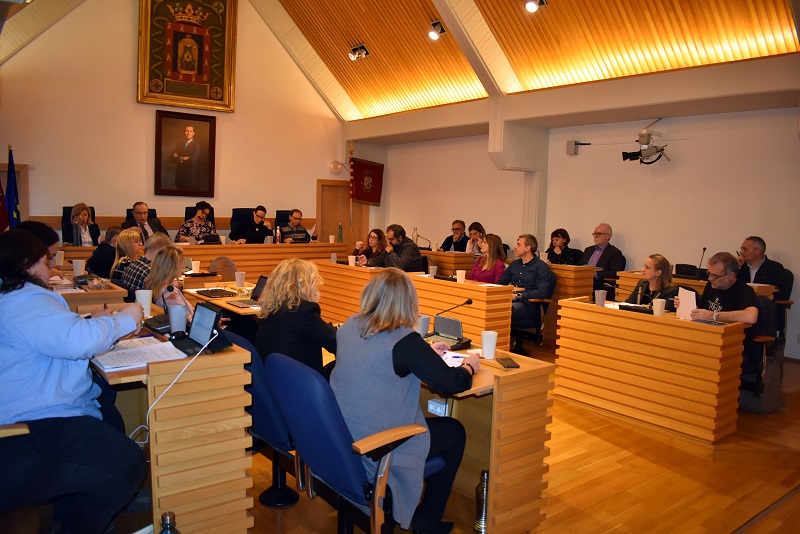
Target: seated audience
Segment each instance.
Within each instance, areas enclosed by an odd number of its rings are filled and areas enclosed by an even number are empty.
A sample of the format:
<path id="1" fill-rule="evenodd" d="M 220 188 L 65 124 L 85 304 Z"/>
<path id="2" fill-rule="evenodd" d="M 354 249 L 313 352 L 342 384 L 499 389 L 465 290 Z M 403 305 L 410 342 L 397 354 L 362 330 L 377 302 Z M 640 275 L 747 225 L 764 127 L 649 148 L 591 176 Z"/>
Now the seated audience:
<path id="1" fill-rule="evenodd" d="M 465 233 L 466 223 L 462 220 L 454 220 L 451 227 L 452 235 L 445 238 L 439 249 L 441 251 L 450 251 L 465 252 L 466 250 L 468 239 Z"/>
<path id="2" fill-rule="evenodd" d="M 151 263 L 158 253 L 163 249 L 172 246 L 168 236 L 158 233 L 148 238 L 144 246 L 144 254 L 138 259 L 129 263 L 122 274 L 121 279 L 122 286 L 130 291 L 134 291 L 144 289 L 144 283 L 151 270 Z"/>
<path id="3" fill-rule="evenodd" d="M 478 222 L 472 222 L 468 229 L 468 239 L 465 251 L 477 255 L 481 255 L 480 244 L 486 234 L 483 226 Z"/>
<path id="4" fill-rule="evenodd" d="M 511 327 L 514 328 L 521 322 L 538 324 L 541 320 L 541 307 L 536 303 L 532 303 L 527 299 L 540 299 L 547 298 L 547 294 L 554 276 L 547 265 L 535 256 L 539 244 L 534 235 L 524 234 L 519 236 L 514 249 L 516 259 L 507 268 L 498 283 L 502 285 L 513 285 Z"/>
<path id="5" fill-rule="evenodd" d="M 263 244 L 267 236 L 273 236 L 272 226 L 266 219 L 266 208 L 260 204 L 254 209 L 252 220 L 242 221 L 232 228 L 229 237 L 231 243 L 240 244 Z"/>
<path id="6" fill-rule="evenodd" d="M 290 214 L 288 224 L 279 228 L 279 243 L 309 243 L 311 240 L 311 235 L 306 228 L 302 226 L 303 214 L 299 209 L 293 209 Z"/>
<path id="7" fill-rule="evenodd" d="M 25 231 L 11 230 L 0 235 L 0 352 L 0 424 L 25 423 L 30 433 L 0 439 L 0 512 L 45 502 L 53 502 L 52 524 L 41 531 L 79 533 L 102 533 L 139 488 L 146 472 L 146 460 L 139 447 L 108 421 L 121 418 L 112 404 L 104 404 L 100 386 L 93 382 L 89 364 L 90 358 L 110 349 L 118 338 L 137 330 L 143 318 L 141 304 L 130 304 L 115 314 L 101 310 L 94 312 L 90 320 L 70 311 L 63 297 L 45 288 L 50 275 L 48 248 L 40 241 Z"/>
<path id="8" fill-rule="evenodd" d="M 72 225 L 69 229 L 65 228 L 62 238 L 65 245 L 84 246 L 99 246 L 100 231 L 99 227 L 91 218 L 90 208 L 84 203 L 78 203 L 73 207 L 70 218 Z"/>
<path id="9" fill-rule="evenodd" d="M 27 232 L 33 235 L 43 242 L 48 251 L 50 270 L 50 276 L 64 277 L 59 268 L 61 266 L 55 265 L 55 257 L 59 250 L 59 238 L 57 232 L 49 226 L 42 222 L 27 220 L 29 221 L 22 221 L 16 228 Z"/>
<path id="10" fill-rule="evenodd" d="M 216 230 L 213 222 L 206 219 L 211 213 L 212 207 L 207 201 L 199 201 L 196 205 L 196 212 L 193 218 L 186 221 L 182 224 L 175 239 L 175 242 L 190 242 L 192 237 L 199 242 L 209 235 L 216 235 Z"/>
<path id="11" fill-rule="evenodd" d="M 121 230 L 119 226 L 112 226 L 107 229 L 105 235 L 104 240 L 97 246 L 92 255 L 87 261 L 86 265 L 88 272 L 104 278 L 111 278 L 111 270 L 116 258 L 116 245 L 118 236 Z"/>
<path id="12" fill-rule="evenodd" d="M 424 417 L 419 400 L 421 382 L 441 394 L 447 395 L 463 391 L 471 387 L 473 374 L 480 368 L 479 356 L 467 354 L 459 368 L 448 367 L 439 356 L 448 348 L 446 344 L 439 342 L 429 346 L 414 329 L 419 313 L 417 292 L 410 278 L 398 269 L 386 269 L 370 280 L 361 294 L 361 313 L 350 317 L 337 332 L 337 361 L 330 382 L 347 425 L 355 441 L 390 427 L 408 424 L 418 424 L 426 427 L 428 432 L 412 437 L 394 450 L 387 482 L 392 492 L 392 515 L 403 529 L 413 528 L 414 532 L 449 533 L 454 524 L 442 521 L 454 479 L 460 464 L 466 440 L 464 428 L 458 420 L 448 417 Z M 445 468 L 423 481 L 423 470 L 426 458 L 440 454 L 445 460 Z M 364 456 L 363 462 L 370 476 L 375 475 L 376 463 Z"/>
<path id="13" fill-rule="evenodd" d="M 737 278 L 746 283 L 757 283 L 775 285 L 778 290 L 774 296 L 775 300 L 788 300 L 790 296 L 788 287 L 780 287 L 781 278 L 784 267 L 781 263 L 770 259 L 765 255 L 766 249 L 766 243 L 760 236 L 749 236 L 744 241 L 739 249 L 738 262 L 741 266 L 737 273 Z"/>
<path id="14" fill-rule="evenodd" d="M 594 276 L 594 290 L 600 290 L 607 289 L 607 296 L 608 300 L 614 300 L 614 288 L 608 289 L 605 282 L 605 278 L 617 278 L 617 272 L 625 269 L 626 260 L 621 251 L 615 246 L 610 244 L 613 232 L 611 226 L 606 223 L 600 223 L 592 234 L 595 244 L 585 249 L 579 265 L 590 265 L 601 269 Z"/>
<path id="15" fill-rule="evenodd" d="M 352 255 L 361 257 L 362 256 L 368 260 L 373 257 L 380 255 L 385 249 L 387 244 L 387 240 L 383 230 L 375 228 L 370 231 L 366 244 L 361 241 L 356 242 Z"/>
<path id="16" fill-rule="evenodd" d="M 111 280 L 121 280 L 124 272 L 129 263 L 137 260 L 143 256 L 144 248 L 142 234 L 139 230 L 131 228 L 120 232 L 116 239 L 115 258 L 111 268 Z"/>
<path id="17" fill-rule="evenodd" d="M 188 302 L 178 287 L 178 278 L 181 274 L 185 263 L 182 251 L 172 246 L 163 249 L 158 252 L 152 262 L 149 275 L 145 278 L 144 289 L 152 290 L 152 299 L 155 304 L 162 307 L 166 313 L 168 306 L 177 305 L 185 305 L 187 309 L 187 323 L 192 321 L 194 310 L 194 306 Z"/>
<path id="18" fill-rule="evenodd" d="M 411 272 L 420 272 L 424 270 L 423 265 L 423 259 L 418 247 L 411 239 L 407 237 L 404 229 L 401 225 L 393 224 L 387 227 L 386 234 L 387 244 L 383 252 L 368 259 L 362 254 L 358 259 L 360 265 L 372 267 L 396 267 L 404 271 Z"/>
<path id="19" fill-rule="evenodd" d="M 659 254 L 652 254 L 645 261 L 642 270 L 641 280 L 627 299 L 627 303 L 652 305 L 653 300 L 660 298 L 666 300 L 665 309 L 669 311 L 675 311 L 674 298 L 678 295 L 679 287 L 672 282 L 672 266 L 665 257 Z"/>
<path id="20" fill-rule="evenodd" d="M 161 233 L 169 236 L 167 231 L 163 226 L 158 218 L 149 218 L 149 209 L 147 204 L 141 201 L 135 203 L 132 210 L 133 214 L 133 219 L 126 220 L 120 226 L 123 230 L 131 228 L 137 229 L 142 235 L 144 240 L 146 240 L 155 233 Z"/>
<path id="21" fill-rule="evenodd" d="M 336 340 L 336 331 L 332 325 L 323 321 L 319 305 L 320 294 L 319 290 L 322 280 L 314 263 L 302 259 L 292 258 L 281 261 L 271 274 L 259 301 L 262 307 L 260 315 L 262 319 L 259 325 L 254 344 L 263 359 L 273 352 L 282 353 L 316 370 L 327 377 L 331 370 L 323 371 L 322 354 L 323 348 L 335 354 L 337 349 Z"/>
<path id="22" fill-rule="evenodd" d="M 570 237 L 568 232 L 562 228 L 558 228 L 551 233 L 551 245 L 546 251 L 547 261 L 552 264 L 575 265 L 579 265 L 583 252 L 579 250 L 569 248 Z"/>
<path id="23" fill-rule="evenodd" d="M 476 259 L 468 278 L 475 281 L 493 283 L 498 283 L 504 272 L 506 267 L 505 262 L 506 258 L 505 253 L 501 239 L 496 234 L 487 234 L 481 241 L 479 248 L 483 255 Z"/>

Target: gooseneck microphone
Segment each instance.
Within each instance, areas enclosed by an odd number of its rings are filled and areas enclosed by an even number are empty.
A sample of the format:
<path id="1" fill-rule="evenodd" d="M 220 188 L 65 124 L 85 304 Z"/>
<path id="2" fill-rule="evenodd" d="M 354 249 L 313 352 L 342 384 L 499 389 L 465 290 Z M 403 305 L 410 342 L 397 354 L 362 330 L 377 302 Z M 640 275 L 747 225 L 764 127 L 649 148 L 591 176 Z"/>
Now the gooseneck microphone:
<path id="1" fill-rule="evenodd" d="M 472 299 L 468 299 L 462 303 L 437 313 L 436 316 L 438 316 L 455 309 L 466 305 L 470 305 L 473 303 Z"/>
<path id="2" fill-rule="evenodd" d="M 707 249 L 706 247 L 703 247 L 702 252 L 701 258 L 697 268 L 698 270 L 698 275 L 702 269 L 702 263 L 704 256 L 705 253 Z"/>

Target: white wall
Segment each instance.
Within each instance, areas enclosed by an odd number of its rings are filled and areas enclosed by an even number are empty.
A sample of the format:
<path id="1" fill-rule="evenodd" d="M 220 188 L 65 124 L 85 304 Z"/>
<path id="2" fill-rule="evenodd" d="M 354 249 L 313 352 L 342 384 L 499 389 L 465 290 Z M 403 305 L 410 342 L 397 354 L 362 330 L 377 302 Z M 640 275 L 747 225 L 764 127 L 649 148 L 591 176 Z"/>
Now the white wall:
<path id="1" fill-rule="evenodd" d="M 229 213 L 230 208 L 264 203 L 270 210 L 300 207 L 307 216 L 315 216 L 315 180 L 328 177 L 328 162 L 341 158 L 341 125 L 248 2 L 239 2 L 235 113 L 224 113 L 136 103 L 138 2 L 110 2 L 87 0 L 0 67 L 0 146 L 13 145 L 16 164 L 30 164 L 30 213 L 34 215 L 60 214 L 61 206 L 83 201 L 95 206 L 98 215 L 122 214 L 136 200 L 145 200 L 162 215 L 183 216 L 183 208 L 198 199 L 153 195 L 155 115 L 157 109 L 217 116 L 216 193 L 210 201 L 219 213 Z"/>

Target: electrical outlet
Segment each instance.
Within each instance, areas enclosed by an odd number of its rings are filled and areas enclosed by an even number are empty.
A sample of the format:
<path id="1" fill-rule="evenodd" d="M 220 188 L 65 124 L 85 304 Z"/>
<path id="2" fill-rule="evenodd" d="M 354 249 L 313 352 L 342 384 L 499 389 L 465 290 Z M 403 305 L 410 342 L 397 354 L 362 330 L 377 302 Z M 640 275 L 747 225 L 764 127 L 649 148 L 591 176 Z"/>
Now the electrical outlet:
<path id="1" fill-rule="evenodd" d="M 434 415 L 438 416 L 443 417 L 447 416 L 447 405 L 445 400 L 439 399 L 428 399 L 428 412 Z"/>

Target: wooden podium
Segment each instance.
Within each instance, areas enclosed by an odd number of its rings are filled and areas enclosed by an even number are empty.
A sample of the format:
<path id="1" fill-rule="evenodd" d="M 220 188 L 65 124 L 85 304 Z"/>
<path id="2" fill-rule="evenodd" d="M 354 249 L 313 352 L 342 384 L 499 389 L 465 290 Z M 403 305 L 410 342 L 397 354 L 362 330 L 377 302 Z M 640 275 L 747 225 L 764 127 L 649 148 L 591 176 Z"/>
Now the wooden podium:
<path id="1" fill-rule="evenodd" d="M 473 253 L 459 252 L 443 252 L 422 250 L 422 255 L 427 257 L 429 266 L 436 266 L 438 275 L 455 276 L 457 270 L 466 270 L 468 275 L 475 261 L 476 257 Z"/>

